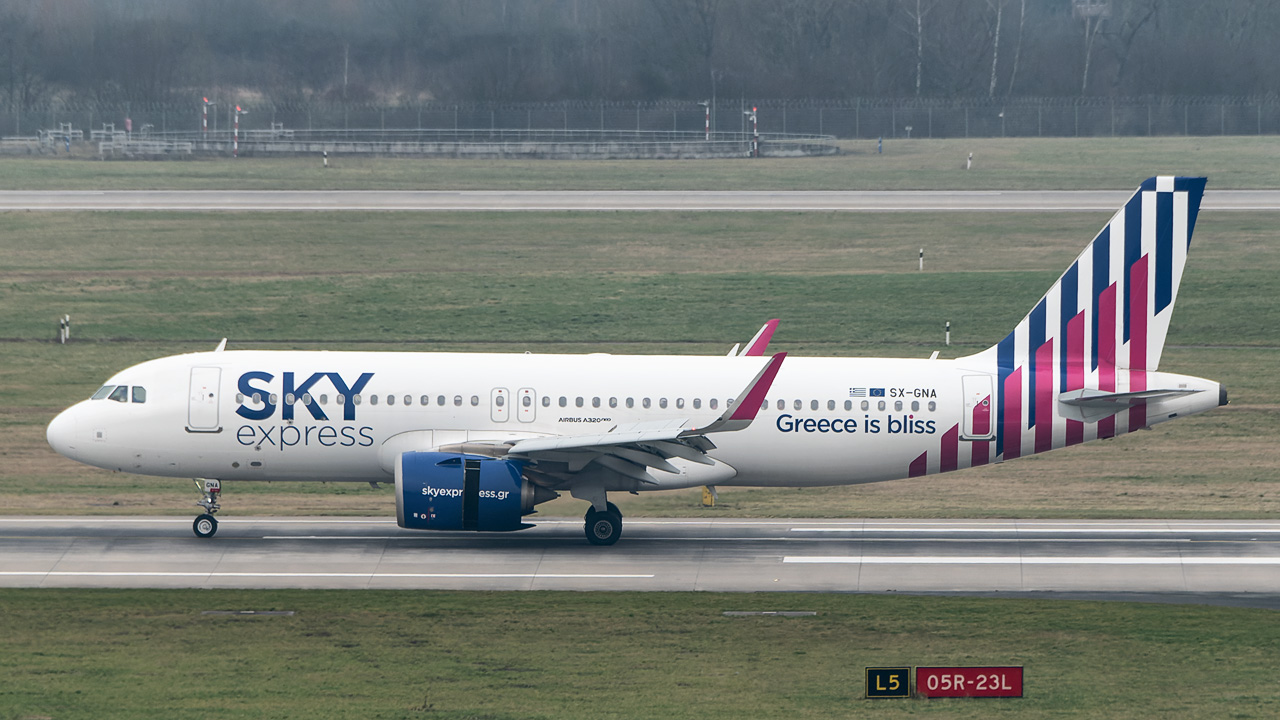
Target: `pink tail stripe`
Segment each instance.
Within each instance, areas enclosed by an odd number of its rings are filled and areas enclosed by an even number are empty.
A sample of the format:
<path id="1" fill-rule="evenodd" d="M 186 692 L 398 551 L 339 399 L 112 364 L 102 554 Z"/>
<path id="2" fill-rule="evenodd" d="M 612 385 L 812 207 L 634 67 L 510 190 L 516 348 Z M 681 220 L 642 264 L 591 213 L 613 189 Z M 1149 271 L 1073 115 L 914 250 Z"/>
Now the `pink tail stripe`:
<path id="1" fill-rule="evenodd" d="M 1054 350 L 1052 338 L 1036 349 L 1036 369 L 1034 375 L 1034 389 L 1036 402 L 1035 415 L 1035 453 L 1041 453 L 1052 449 L 1053 431 L 1053 412 L 1055 395 L 1053 365 Z"/>
<path id="2" fill-rule="evenodd" d="M 990 444 L 988 441 L 976 441 L 972 443 L 972 459 L 971 466 L 975 467 L 987 464 L 989 462 Z"/>
<path id="3" fill-rule="evenodd" d="M 1006 378 L 1002 394 L 1004 405 L 1003 437 L 1004 459 L 1013 459 L 1021 456 L 1022 402 L 1022 391 L 1021 384 L 1022 368 L 1018 368 Z"/>

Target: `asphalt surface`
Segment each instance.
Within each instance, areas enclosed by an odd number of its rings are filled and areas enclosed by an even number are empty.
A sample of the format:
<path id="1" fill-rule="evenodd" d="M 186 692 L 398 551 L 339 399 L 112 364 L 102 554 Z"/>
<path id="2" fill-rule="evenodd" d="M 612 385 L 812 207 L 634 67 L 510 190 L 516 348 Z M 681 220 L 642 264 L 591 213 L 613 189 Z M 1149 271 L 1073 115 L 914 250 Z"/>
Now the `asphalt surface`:
<path id="1" fill-rule="evenodd" d="M 845 211 L 852 212 L 917 211 L 1023 211 L 1027 212 L 1110 211 L 1121 207 L 1133 190 L 1065 191 L 317 191 L 208 190 L 195 191 L 0 191 L 0 210 L 72 211 L 108 210 L 253 211 L 624 211 Z M 1210 190 L 1205 195 L 1201 210 L 1280 210 L 1280 190 Z"/>
<path id="2" fill-rule="evenodd" d="M 1280 521 L 1024 521 L 628 519 L 621 540 L 610 548 L 587 544 L 580 518 L 542 518 L 534 528 L 516 533 L 425 533 L 399 529 L 392 520 L 380 518 L 223 518 L 215 538 L 201 540 L 191 534 L 191 517 L 0 517 L 0 587 L 376 588 L 502 590 L 885 592 L 1088 596 L 1109 599 L 1165 600 L 1280 607 Z"/>

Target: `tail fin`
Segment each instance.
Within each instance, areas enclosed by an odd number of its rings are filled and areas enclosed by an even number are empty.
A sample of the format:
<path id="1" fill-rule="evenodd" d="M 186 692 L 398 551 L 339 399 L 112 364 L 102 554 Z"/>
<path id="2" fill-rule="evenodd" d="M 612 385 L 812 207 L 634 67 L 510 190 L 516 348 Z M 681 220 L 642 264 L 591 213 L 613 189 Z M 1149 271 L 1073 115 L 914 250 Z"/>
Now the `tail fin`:
<path id="1" fill-rule="evenodd" d="M 1014 420 L 1006 414 L 1024 414 L 1032 427 L 1060 393 L 1088 388 L 1110 392 L 1147 391 L 1147 373 L 1158 368 L 1187 253 L 1207 179 L 1160 176 L 1147 179 L 1024 319 L 1001 342 L 972 359 L 993 362 L 998 368 L 999 424 Z M 1102 426 L 1098 436 L 1108 436 L 1116 431 Z"/>

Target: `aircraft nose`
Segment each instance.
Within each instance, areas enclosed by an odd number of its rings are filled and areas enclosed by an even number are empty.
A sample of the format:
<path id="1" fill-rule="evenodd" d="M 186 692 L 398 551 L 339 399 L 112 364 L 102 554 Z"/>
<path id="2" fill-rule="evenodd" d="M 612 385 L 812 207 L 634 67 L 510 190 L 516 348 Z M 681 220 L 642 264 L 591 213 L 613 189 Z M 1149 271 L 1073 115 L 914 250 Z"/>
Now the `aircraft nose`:
<path id="1" fill-rule="evenodd" d="M 47 427 L 46 438 L 48 443 L 56 452 L 70 458 L 75 451 L 76 421 L 74 415 L 74 407 L 63 411 L 52 420 Z"/>

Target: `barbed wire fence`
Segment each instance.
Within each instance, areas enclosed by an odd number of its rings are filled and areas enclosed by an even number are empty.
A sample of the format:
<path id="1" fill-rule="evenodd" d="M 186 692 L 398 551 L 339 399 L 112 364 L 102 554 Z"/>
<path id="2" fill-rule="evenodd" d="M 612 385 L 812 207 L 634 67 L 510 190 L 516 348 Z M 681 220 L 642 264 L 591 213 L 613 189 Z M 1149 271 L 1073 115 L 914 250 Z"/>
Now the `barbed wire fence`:
<path id="1" fill-rule="evenodd" d="M 922 138 L 1211 136 L 1280 134 L 1280 97 L 1187 97 L 981 100 L 955 99 L 754 100 L 747 98 L 717 99 L 712 102 L 711 131 L 718 133 L 746 133 L 751 130 L 746 112 L 757 106 L 760 133 L 831 135 L 841 139 Z M 236 104 L 249 111 L 239 117 L 241 132 L 272 129 L 341 131 L 421 130 L 530 130 L 672 132 L 693 133 L 704 130 L 705 111 L 696 101 L 509 103 L 430 103 L 392 106 L 268 101 L 212 97 L 208 132 L 224 133 L 231 130 Z M 26 137 L 67 124 L 87 132 L 109 126 L 124 132 L 127 118 L 134 133 L 188 135 L 201 131 L 203 109 L 199 97 L 188 103 L 53 101 L 29 108 L 0 99 L 0 137 Z"/>

